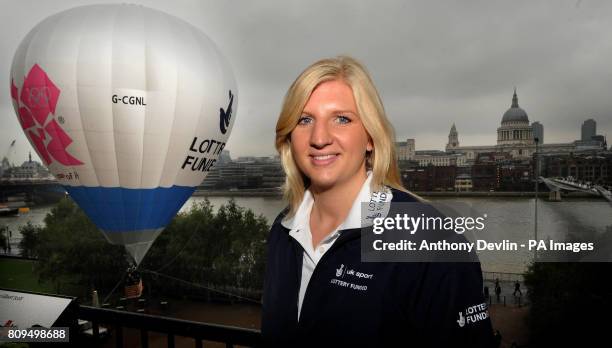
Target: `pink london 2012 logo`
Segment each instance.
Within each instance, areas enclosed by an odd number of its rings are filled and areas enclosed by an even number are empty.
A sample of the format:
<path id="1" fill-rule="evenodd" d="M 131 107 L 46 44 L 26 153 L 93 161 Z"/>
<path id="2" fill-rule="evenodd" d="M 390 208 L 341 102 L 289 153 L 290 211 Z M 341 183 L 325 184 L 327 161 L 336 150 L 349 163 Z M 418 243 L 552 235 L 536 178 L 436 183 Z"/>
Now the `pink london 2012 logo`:
<path id="1" fill-rule="evenodd" d="M 31 140 L 43 161 L 48 165 L 55 160 L 65 166 L 84 164 L 67 152 L 67 148 L 73 141 L 70 137 L 62 128 L 54 117 L 49 117 L 50 113 L 55 116 L 56 106 L 61 91 L 53 82 L 39 65 L 35 64 L 31 69 L 24 80 L 21 92 L 11 79 L 11 97 L 17 103 L 19 120 L 23 129 Z"/>

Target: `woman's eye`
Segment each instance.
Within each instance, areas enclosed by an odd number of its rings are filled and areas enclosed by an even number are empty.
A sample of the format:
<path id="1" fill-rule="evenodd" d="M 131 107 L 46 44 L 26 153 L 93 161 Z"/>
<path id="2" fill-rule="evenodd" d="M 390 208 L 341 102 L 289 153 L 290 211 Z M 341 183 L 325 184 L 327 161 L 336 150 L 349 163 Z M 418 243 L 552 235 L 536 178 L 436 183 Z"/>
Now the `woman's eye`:
<path id="1" fill-rule="evenodd" d="M 351 119 L 346 116 L 340 115 L 338 117 L 337 115 L 336 122 L 337 122 L 341 124 L 346 124 L 351 122 Z"/>
<path id="2" fill-rule="evenodd" d="M 301 125 L 308 124 L 312 123 L 312 118 L 308 116 L 303 116 L 299 118 L 298 123 L 299 124 Z"/>

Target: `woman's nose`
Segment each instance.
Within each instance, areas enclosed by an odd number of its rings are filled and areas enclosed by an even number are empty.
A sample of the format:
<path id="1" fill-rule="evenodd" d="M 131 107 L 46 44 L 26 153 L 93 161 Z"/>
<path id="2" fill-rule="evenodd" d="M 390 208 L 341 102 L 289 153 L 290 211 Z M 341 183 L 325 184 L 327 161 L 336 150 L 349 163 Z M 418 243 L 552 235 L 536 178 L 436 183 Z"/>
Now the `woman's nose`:
<path id="1" fill-rule="evenodd" d="M 327 124 L 324 122 L 315 122 L 311 132 L 310 141 L 310 145 L 314 147 L 319 149 L 324 147 L 332 143 L 333 138 L 331 134 Z"/>

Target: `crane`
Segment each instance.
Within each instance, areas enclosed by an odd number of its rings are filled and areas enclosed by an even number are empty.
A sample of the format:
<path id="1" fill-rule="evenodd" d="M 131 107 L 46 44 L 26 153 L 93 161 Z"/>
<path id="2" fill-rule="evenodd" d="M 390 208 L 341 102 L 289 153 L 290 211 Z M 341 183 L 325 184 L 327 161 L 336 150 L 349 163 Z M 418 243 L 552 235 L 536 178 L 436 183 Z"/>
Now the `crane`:
<path id="1" fill-rule="evenodd" d="M 10 160 L 11 153 L 12 154 L 14 154 L 16 149 L 15 145 L 16 143 L 16 139 L 13 139 L 8 147 L 7 151 L 6 151 L 4 156 L 2 158 L 2 163 L 0 163 L 0 166 L 4 167 L 6 161 L 6 166 L 11 167 Z M 5 169 L 9 169 L 7 168 L 2 168 Z"/>

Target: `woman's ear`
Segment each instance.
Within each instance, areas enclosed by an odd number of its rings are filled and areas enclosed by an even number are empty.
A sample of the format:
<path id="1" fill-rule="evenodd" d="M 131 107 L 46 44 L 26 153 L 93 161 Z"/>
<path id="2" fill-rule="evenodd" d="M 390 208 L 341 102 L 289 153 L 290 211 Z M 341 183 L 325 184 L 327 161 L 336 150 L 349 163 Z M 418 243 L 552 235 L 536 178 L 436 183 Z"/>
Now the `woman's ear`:
<path id="1" fill-rule="evenodd" d="M 373 142 L 371 138 L 369 136 L 368 138 L 368 142 L 366 146 L 366 150 L 367 152 L 371 152 L 373 149 Z"/>

